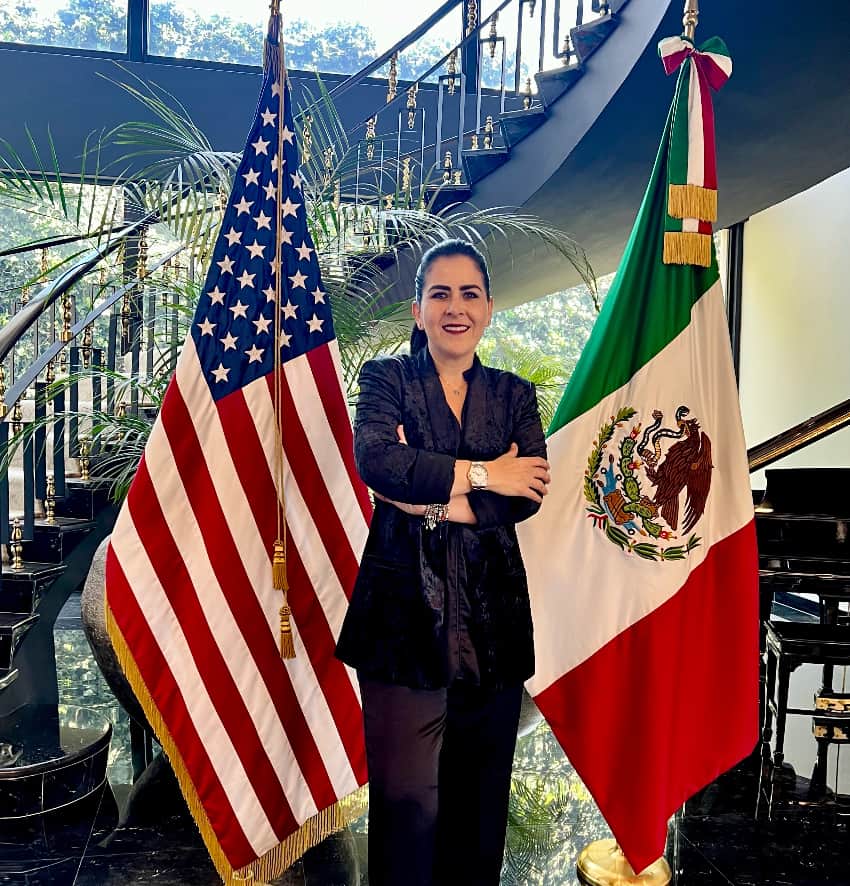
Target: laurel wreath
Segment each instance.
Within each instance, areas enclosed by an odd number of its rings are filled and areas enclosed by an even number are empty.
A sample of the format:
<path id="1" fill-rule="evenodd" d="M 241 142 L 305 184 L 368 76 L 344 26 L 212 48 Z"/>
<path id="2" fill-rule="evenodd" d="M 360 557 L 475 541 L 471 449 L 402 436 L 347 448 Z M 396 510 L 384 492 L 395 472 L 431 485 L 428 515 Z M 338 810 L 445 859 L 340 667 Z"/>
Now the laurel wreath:
<path id="1" fill-rule="evenodd" d="M 623 551 L 636 554 L 640 558 L 652 561 L 672 561 L 684 559 L 703 540 L 693 533 L 684 544 L 664 547 L 652 542 L 633 542 L 625 532 L 607 519 L 607 514 L 602 505 L 595 477 L 601 466 L 604 447 L 610 442 L 617 427 L 634 416 L 638 411 L 630 407 L 623 407 L 606 423 L 600 429 L 592 450 L 588 458 L 587 467 L 584 477 L 584 496 L 591 506 L 586 509 L 592 515 L 605 519 L 605 535 Z"/>

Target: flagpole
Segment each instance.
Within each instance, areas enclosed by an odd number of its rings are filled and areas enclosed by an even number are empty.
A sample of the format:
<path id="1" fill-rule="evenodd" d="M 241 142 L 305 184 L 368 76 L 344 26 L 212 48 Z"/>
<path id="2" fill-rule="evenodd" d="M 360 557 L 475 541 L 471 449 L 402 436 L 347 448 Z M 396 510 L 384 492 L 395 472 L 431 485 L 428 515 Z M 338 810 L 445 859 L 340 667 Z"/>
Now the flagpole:
<path id="1" fill-rule="evenodd" d="M 686 0 L 684 9 L 683 22 L 685 36 L 692 42 L 695 36 L 695 30 L 698 22 L 699 12 L 699 5 L 698 0 Z"/>

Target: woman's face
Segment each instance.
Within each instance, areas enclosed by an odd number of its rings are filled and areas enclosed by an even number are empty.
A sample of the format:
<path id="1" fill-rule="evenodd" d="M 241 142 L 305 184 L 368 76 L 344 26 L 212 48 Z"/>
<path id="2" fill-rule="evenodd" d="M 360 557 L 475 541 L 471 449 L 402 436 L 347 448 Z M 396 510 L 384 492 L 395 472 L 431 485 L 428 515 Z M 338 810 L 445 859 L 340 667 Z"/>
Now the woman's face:
<path id="1" fill-rule="evenodd" d="M 494 303 L 487 295 L 483 276 L 476 262 L 467 255 L 440 256 L 430 264 L 426 272 L 421 303 L 414 301 L 412 308 L 417 325 L 426 332 L 430 353 L 437 360 L 457 360 L 471 358 L 491 318 Z"/>

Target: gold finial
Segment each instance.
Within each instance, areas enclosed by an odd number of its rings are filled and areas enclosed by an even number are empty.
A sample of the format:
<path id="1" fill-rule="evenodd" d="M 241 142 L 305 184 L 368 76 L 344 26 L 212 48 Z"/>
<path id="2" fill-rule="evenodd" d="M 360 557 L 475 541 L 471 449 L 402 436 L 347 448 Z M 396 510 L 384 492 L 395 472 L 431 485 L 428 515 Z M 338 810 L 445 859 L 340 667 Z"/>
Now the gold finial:
<path id="1" fill-rule="evenodd" d="M 8 408 L 5 402 L 5 398 L 7 387 L 6 388 L 5 371 L 4 367 L 0 364 L 0 419 L 6 418 Z"/>
<path id="2" fill-rule="evenodd" d="M 453 177 L 454 175 L 453 181 L 454 185 L 461 185 L 462 170 L 458 169 L 454 170 Z"/>
<path id="3" fill-rule="evenodd" d="M 41 252 L 40 271 L 42 276 L 46 275 L 49 269 L 49 253 L 47 247 L 42 247 Z"/>
<path id="4" fill-rule="evenodd" d="M 50 360 L 47 365 L 46 369 L 45 378 L 46 383 L 49 385 L 53 384 L 55 381 L 55 365 L 53 360 Z"/>
<path id="5" fill-rule="evenodd" d="M 565 35 L 561 53 L 562 58 L 561 59 L 563 65 L 567 66 L 570 64 L 571 54 L 571 44 L 569 31 Z"/>
<path id="6" fill-rule="evenodd" d="M 471 141 L 470 150 L 479 150 L 479 137 L 477 133 L 472 133 L 471 137 Z"/>
<path id="7" fill-rule="evenodd" d="M 23 285 L 21 291 L 21 304 L 25 305 L 29 302 L 31 289 L 31 285 Z"/>
<path id="8" fill-rule="evenodd" d="M 405 157 L 403 161 L 402 174 L 402 190 L 409 195 L 411 188 L 411 161 L 410 157 Z"/>
<path id="9" fill-rule="evenodd" d="M 366 157 L 368 161 L 374 159 L 374 144 L 376 136 L 377 113 L 366 122 L 366 133 L 365 137 L 366 145 Z"/>
<path id="10" fill-rule="evenodd" d="M 497 27 L 498 13 L 494 13 L 491 19 L 489 35 L 489 46 L 490 58 L 494 60 L 497 44 Z"/>
<path id="11" fill-rule="evenodd" d="M 408 89 L 407 94 L 408 124 L 408 129 L 412 130 L 415 126 L 416 105 L 417 95 L 419 86 L 416 82 Z"/>
<path id="12" fill-rule="evenodd" d="M 398 60 L 398 51 L 391 56 L 389 64 L 388 89 L 386 101 L 388 104 L 396 97 L 397 93 L 398 71 L 397 72 Z"/>
<path id="13" fill-rule="evenodd" d="M 139 236 L 137 258 L 137 276 L 139 280 L 143 280 L 147 275 L 147 259 L 148 255 L 147 236 L 146 228 L 142 228 Z"/>
<path id="14" fill-rule="evenodd" d="M 56 524 L 55 511 L 55 479 L 53 475 L 47 476 L 46 495 L 44 502 L 45 514 L 45 522 L 50 525 Z"/>
<path id="15" fill-rule="evenodd" d="M 11 417 L 11 425 L 13 434 L 20 434 L 23 428 L 23 413 L 21 401 L 19 399 L 13 407 Z"/>
<path id="16" fill-rule="evenodd" d="M 474 32 L 478 24 L 478 9 L 477 0 L 468 0 L 467 13 L 467 19 L 466 36 L 468 36 Z"/>
<path id="17" fill-rule="evenodd" d="M 79 439 L 79 465 L 81 478 L 83 482 L 90 482 L 90 465 L 91 441 L 88 436 L 81 436 Z"/>
<path id="18" fill-rule="evenodd" d="M 392 210 L 394 207 L 394 195 L 391 193 L 384 196 L 384 206 L 385 210 Z"/>
<path id="19" fill-rule="evenodd" d="M 448 77 L 447 82 L 447 90 L 449 95 L 454 95 L 455 91 L 455 78 L 457 71 L 457 65 L 458 51 L 456 48 L 451 51 L 447 61 L 447 73 Z"/>
<path id="20" fill-rule="evenodd" d="M 11 536 L 12 569 L 19 572 L 23 567 L 23 562 L 22 558 L 23 548 L 22 542 L 23 538 L 23 531 L 21 521 L 19 518 L 12 519 Z"/>
<path id="21" fill-rule="evenodd" d="M 451 151 L 446 151 L 443 166 L 444 170 L 443 177 L 443 184 L 449 184 L 451 180 L 451 174 L 453 167 Z"/>
<path id="22" fill-rule="evenodd" d="M 61 333 L 61 339 L 64 343 L 73 340 L 73 334 L 71 330 L 72 322 L 72 303 L 70 294 L 67 292 L 63 295 L 62 302 L 62 309 L 63 325 Z"/>
<path id="23" fill-rule="evenodd" d="M 129 341 L 130 335 L 130 316 L 131 312 L 130 297 L 130 293 L 128 292 L 123 296 L 122 301 L 121 313 L 122 335 L 124 341 Z"/>
<path id="24" fill-rule="evenodd" d="M 126 403 L 122 401 L 119 403 L 115 412 L 115 418 L 122 419 L 126 418 Z"/>
<path id="25" fill-rule="evenodd" d="M 485 122 L 484 149 L 491 149 L 493 142 L 494 128 L 492 116 L 488 115 Z"/>
<path id="26" fill-rule="evenodd" d="M 532 100 L 531 78 L 527 77 L 526 83 L 525 90 L 523 94 L 523 108 L 526 110 L 530 109 Z"/>
<path id="27" fill-rule="evenodd" d="M 685 35 L 689 40 L 693 41 L 695 34 L 695 30 L 698 22 L 699 12 L 699 7 L 698 0 L 685 0 L 683 20 Z"/>
<path id="28" fill-rule="evenodd" d="M 99 271 L 99 285 L 104 286 L 107 281 L 107 268 L 105 264 L 101 264 Z"/>
<path id="29" fill-rule="evenodd" d="M 332 180 L 332 174 L 334 163 L 335 150 L 333 146 L 330 146 L 324 149 L 323 154 L 324 171 L 323 176 L 323 187 L 329 187 Z"/>
<path id="30" fill-rule="evenodd" d="M 305 113 L 303 118 L 302 137 L 302 163 L 308 163 L 311 158 L 312 134 L 311 130 L 312 118 L 312 114 Z"/>
<path id="31" fill-rule="evenodd" d="M 338 210 L 341 204 L 341 181 L 338 177 L 334 184 L 334 190 L 332 204 L 334 209 Z"/>

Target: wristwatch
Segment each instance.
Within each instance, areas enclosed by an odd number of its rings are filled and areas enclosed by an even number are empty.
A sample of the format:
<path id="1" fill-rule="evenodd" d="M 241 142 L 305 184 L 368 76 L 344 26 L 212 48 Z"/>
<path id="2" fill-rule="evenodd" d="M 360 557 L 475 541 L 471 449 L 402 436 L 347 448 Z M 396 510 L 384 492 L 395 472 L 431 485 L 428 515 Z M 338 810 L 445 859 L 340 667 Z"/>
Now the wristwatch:
<path id="1" fill-rule="evenodd" d="M 472 461 L 467 474 L 467 477 L 473 490 L 479 490 L 486 489 L 488 482 L 488 472 L 485 463 Z"/>

